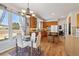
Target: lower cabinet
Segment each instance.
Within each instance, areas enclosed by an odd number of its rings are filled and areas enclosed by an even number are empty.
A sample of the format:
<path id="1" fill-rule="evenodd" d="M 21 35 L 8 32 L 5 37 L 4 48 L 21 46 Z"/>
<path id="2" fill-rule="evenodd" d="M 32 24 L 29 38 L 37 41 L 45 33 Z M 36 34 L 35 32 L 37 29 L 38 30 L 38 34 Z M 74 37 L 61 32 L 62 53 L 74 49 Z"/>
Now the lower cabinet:
<path id="1" fill-rule="evenodd" d="M 79 38 L 77 37 L 71 36 L 67 36 L 65 40 L 65 50 L 67 55 L 75 56 L 79 56 Z"/>

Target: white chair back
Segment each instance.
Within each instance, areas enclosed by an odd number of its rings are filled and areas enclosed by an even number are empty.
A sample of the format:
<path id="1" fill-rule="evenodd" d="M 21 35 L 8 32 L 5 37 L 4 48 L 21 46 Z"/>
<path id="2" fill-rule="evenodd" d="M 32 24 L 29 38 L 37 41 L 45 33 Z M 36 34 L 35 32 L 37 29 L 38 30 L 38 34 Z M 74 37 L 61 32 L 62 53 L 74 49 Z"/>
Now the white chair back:
<path id="1" fill-rule="evenodd" d="M 40 46 L 41 36 L 41 32 L 39 32 L 37 36 L 37 42 L 36 43 L 37 47 Z"/>
<path id="2" fill-rule="evenodd" d="M 31 41 L 35 42 L 36 34 L 34 31 L 32 34 L 31 32 Z"/>
<path id="3" fill-rule="evenodd" d="M 33 48 L 38 48 L 40 45 L 41 36 L 41 32 L 38 32 L 38 34 L 36 38 L 36 33 L 32 33 L 31 35 L 31 39 L 33 42 Z"/>
<path id="4" fill-rule="evenodd" d="M 23 45 L 22 39 L 22 35 L 23 34 L 19 33 L 17 35 L 17 45 L 20 47 L 24 46 Z"/>

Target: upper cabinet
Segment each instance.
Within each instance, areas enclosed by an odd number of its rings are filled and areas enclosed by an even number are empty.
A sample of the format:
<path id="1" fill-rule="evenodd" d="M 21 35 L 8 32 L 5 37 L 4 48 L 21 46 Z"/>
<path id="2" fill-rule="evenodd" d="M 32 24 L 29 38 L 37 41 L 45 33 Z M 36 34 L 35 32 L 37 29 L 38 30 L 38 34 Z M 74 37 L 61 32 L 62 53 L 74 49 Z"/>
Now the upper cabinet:
<path id="1" fill-rule="evenodd" d="M 53 25 L 58 25 L 58 21 L 52 21 L 48 22 L 43 22 L 43 27 L 46 28 L 51 26 L 51 25 L 55 26 Z"/>
<path id="2" fill-rule="evenodd" d="M 37 19 L 35 17 L 31 16 L 30 19 L 30 28 L 36 28 L 37 26 Z"/>

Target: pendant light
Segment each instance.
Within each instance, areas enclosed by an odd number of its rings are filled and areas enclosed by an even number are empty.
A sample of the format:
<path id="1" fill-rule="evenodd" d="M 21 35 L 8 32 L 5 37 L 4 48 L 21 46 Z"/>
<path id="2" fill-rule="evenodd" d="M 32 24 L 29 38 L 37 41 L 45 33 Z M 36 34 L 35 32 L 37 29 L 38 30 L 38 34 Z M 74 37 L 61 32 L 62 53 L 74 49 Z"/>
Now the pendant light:
<path id="1" fill-rule="evenodd" d="M 26 11 L 25 9 L 20 10 L 22 11 L 21 14 L 22 16 L 31 17 L 29 16 L 34 16 L 35 18 L 35 15 L 33 11 L 31 10 L 30 9 L 29 4 L 29 0 L 28 0 L 27 7 Z"/>

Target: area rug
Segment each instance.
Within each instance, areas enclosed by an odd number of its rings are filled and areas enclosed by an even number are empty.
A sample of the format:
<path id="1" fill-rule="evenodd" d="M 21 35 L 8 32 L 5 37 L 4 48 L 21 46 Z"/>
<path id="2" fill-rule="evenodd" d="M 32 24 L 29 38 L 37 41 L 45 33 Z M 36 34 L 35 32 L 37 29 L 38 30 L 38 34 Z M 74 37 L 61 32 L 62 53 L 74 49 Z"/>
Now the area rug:
<path id="1" fill-rule="evenodd" d="M 18 47 L 18 50 L 15 49 L 9 53 L 11 56 L 43 56 L 44 55 L 42 50 L 41 52 L 41 49 L 37 50 L 39 49 L 33 48 L 32 49 L 32 54 L 31 52 L 31 48 L 29 47 L 22 48 Z"/>

